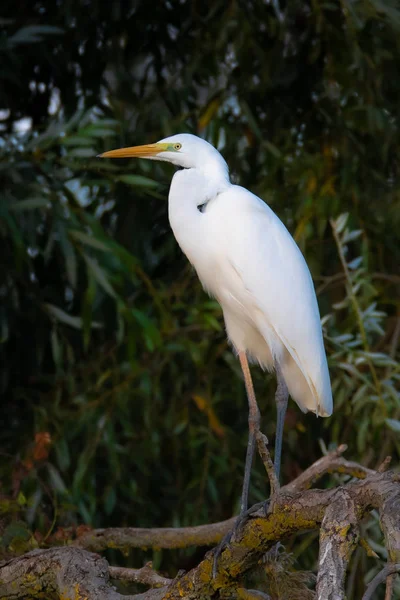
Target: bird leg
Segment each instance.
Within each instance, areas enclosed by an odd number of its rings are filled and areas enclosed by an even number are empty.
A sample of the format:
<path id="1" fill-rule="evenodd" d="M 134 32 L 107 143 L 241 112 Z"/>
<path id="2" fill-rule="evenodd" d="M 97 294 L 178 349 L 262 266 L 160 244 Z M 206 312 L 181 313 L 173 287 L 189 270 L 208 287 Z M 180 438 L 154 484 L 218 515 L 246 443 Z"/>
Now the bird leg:
<path id="1" fill-rule="evenodd" d="M 248 418 L 249 434 L 246 456 L 245 468 L 243 485 L 239 518 L 240 519 L 248 509 L 248 498 L 251 470 L 254 454 L 257 432 L 260 432 L 260 413 L 256 399 L 250 371 L 246 355 L 246 353 L 242 351 L 238 355 L 244 378 L 248 401 L 249 407 L 249 414 Z"/>
<path id="2" fill-rule="evenodd" d="M 271 492 L 271 496 L 275 495 L 279 489 L 279 485 L 268 449 L 268 439 L 260 430 L 260 413 L 256 399 L 250 371 L 247 359 L 245 352 L 239 352 L 239 358 L 244 377 L 249 406 L 249 437 L 246 457 L 245 470 L 241 503 L 241 509 L 239 517 L 243 516 L 247 512 L 248 500 L 248 495 L 251 469 L 255 446 L 256 443 L 259 454 L 267 472 L 270 483 Z M 283 384 L 285 384 L 282 377 Z"/>
<path id="3" fill-rule="evenodd" d="M 214 551 L 213 562 L 213 578 L 216 578 L 218 559 L 224 548 L 230 541 L 232 537 L 240 528 L 243 522 L 248 516 L 248 499 L 251 469 L 253 460 L 256 441 L 256 437 L 260 430 L 260 413 L 256 399 L 250 371 L 245 351 L 240 351 L 238 355 L 244 377 L 249 407 L 249 414 L 248 418 L 249 430 L 249 434 L 246 454 L 245 469 L 240 508 L 240 512 L 235 522 L 233 529 L 226 534 L 223 539 Z"/>
<path id="4" fill-rule="evenodd" d="M 275 447 L 274 464 L 276 476 L 279 483 L 281 457 L 283 430 L 288 401 L 288 390 L 280 368 L 278 364 L 275 365 L 278 386 L 276 392 L 275 399 L 277 410 L 277 419 L 276 432 Z"/>
<path id="5" fill-rule="evenodd" d="M 278 421 L 281 416 L 280 443 L 275 449 L 275 466 L 273 466 L 267 445 L 269 440 L 260 432 L 260 413 L 256 399 L 247 357 L 245 352 L 239 352 L 238 355 L 244 377 L 245 384 L 249 407 L 249 415 L 248 419 L 249 429 L 249 435 L 246 456 L 245 469 L 241 500 L 240 511 L 232 530 L 227 533 L 214 551 L 212 572 L 215 579 L 216 575 L 218 559 L 224 548 L 230 541 L 233 535 L 237 533 L 246 519 L 254 512 L 254 507 L 248 510 L 248 499 L 251 470 L 256 442 L 258 447 L 259 453 L 269 477 L 271 489 L 271 502 L 279 490 L 279 469 L 283 427 L 288 397 L 287 388 L 279 369 L 278 388 L 275 396 L 278 408 Z M 261 503 L 266 513 L 269 509 L 270 501 Z"/>

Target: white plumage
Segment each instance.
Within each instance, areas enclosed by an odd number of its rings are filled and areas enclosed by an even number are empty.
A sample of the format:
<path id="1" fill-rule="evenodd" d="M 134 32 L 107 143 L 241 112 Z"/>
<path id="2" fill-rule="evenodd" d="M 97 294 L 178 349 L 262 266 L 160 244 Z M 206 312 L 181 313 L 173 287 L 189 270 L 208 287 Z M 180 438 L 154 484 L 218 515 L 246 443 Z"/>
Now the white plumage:
<path id="1" fill-rule="evenodd" d="M 205 289 L 218 300 L 222 308 L 228 336 L 239 357 L 244 375 L 249 403 L 249 423 L 250 431 L 242 496 L 241 515 L 246 511 L 250 469 L 254 450 L 255 434 L 259 426 L 259 413 L 246 359 L 258 362 L 263 369 L 276 370 L 278 382 L 276 397 L 277 409 L 277 432 L 275 450 L 275 467 L 278 478 L 279 471 L 283 425 L 288 391 L 303 411 L 310 410 L 321 416 L 329 416 L 332 412 L 332 395 L 323 341 L 318 307 L 311 275 L 301 252 L 282 222 L 263 201 L 242 187 L 230 184 L 227 164 L 219 152 L 207 142 L 191 134 L 178 134 L 153 144 L 109 151 L 100 156 L 114 158 L 131 156 L 167 161 L 184 168 L 173 175 L 169 196 L 169 220 L 177 241 L 196 271 Z"/>
<path id="2" fill-rule="evenodd" d="M 181 248 L 194 267 L 205 289 L 218 300 L 222 308 L 228 336 L 237 351 L 245 351 L 252 360 L 271 371 L 278 361 L 291 396 L 303 411 L 311 410 L 321 416 L 329 416 L 332 412 L 332 396 L 318 309 L 313 283 L 302 253 L 282 222 L 264 202 L 245 189 L 229 182 L 226 164 L 219 153 L 208 143 L 188 134 L 174 136 L 163 141 L 182 141 L 182 153 L 189 144 L 199 145 L 198 160 L 199 166 L 178 171 L 173 178 L 169 195 L 169 220 L 175 236 Z M 213 161 L 212 171 L 207 168 L 208 161 Z"/>

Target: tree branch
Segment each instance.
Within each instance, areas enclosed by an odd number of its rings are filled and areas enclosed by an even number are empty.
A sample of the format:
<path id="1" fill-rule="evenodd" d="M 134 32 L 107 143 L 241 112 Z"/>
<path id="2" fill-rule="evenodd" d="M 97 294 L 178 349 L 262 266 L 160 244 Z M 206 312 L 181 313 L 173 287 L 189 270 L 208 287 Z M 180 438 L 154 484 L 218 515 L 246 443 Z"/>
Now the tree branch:
<path id="1" fill-rule="evenodd" d="M 122 580 L 128 582 L 140 583 L 145 584 L 151 587 L 157 587 L 157 588 L 169 585 L 173 580 L 161 576 L 153 570 L 151 561 L 149 562 L 140 569 L 125 568 L 121 567 L 109 566 L 109 574 L 111 579 Z"/>
<path id="2" fill-rule="evenodd" d="M 130 548 L 149 548 L 153 547 L 169 549 L 185 548 L 191 546 L 212 546 L 217 544 L 232 527 L 236 519 L 234 517 L 226 521 L 192 527 L 176 528 L 134 528 L 128 527 L 118 528 L 96 529 L 85 533 L 74 541 L 73 545 L 96 552 L 99 552 L 108 548 L 116 548 L 124 551 Z"/>
<path id="3" fill-rule="evenodd" d="M 331 502 L 327 508 L 321 525 L 320 534 L 319 565 L 316 590 L 318 599 L 325 600 L 343 600 L 345 596 L 345 576 L 348 563 L 359 540 L 359 527 L 355 504 L 351 496 L 344 491 Z"/>
<path id="4" fill-rule="evenodd" d="M 258 450 L 268 476 L 270 484 L 270 495 L 273 499 L 280 489 L 280 485 L 276 475 L 275 469 L 272 461 L 270 455 L 268 448 L 268 438 L 262 433 L 258 430 L 256 433 L 256 438 Z"/>
<path id="5" fill-rule="evenodd" d="M 372 580 L 368 585 L 367 589 L 363 596 L 362 600 L 373 600 L 373 595 L 377 587 L 388 577 L 395 573 L 400 572 L 400 563 L 396 564 L 389 564 L 380 571 Z"/>
<path id="6" fill-rule="evenodd" d="M 124 599 L 145 600 L 196 600 L 224 595 L 238 596 L 238 592 L 257 596 L 258 590 L 245 590 L 238 585 L 242 576 L 258 565 L 265 554 L 273 545 L 295 533 L 321 527 L 320 542 L 319 571 L 317 581 L 317 596 L 319 600 L 336 600 L 344 597 L 344 580 L 347 564 L 359 539 L 358 523 L 367 512 L 374 508 L 378 510 L 391 565 L 400 565 L 400 522 L 399 518 L 400 492 L 399 476 L 391 472 L 373 472 L 339 457 L 345 448 L 341 447 L 319 460 L 294 481 L 277 492 L 267 515 L 263 507 L 255 506 L 249 513 L 249 518 L 220 556 L 217 575 L 212 579 L 213 551 L 209 552 L 198 566 L 177 579 L 170 580 L 155 573 L 149 564 L 141 569 L 123 569 L 108 566 L 105 560 L 77 545 L 100 549 L 112 546 L 126 549 L 133 546 L 175 548 L 191 545 L 215 544 L 233 524 L 235 519 L 214 524 L 182 529 L 139 529 L 129 528 L 96 530 L 85 534 L 76 540 L 74 546 L 34 551 L 0 565 L 0 597 L 5 600 L 13 600 L 43 597 L 82 600 L 121 600 L 122 596 L 115 591 L 110 583 L 110 577 L 162 587 L 134 596 L 123 596 Z M 340 487 L 326 490 L 306 489 L 322 474 L 336 469 L 365 479 L 350 481 Z M 374 589 L 382 580 L 375 578 L 365 594 Z M 395 571 L 383 571 L 383 579 Z"/>
<path id="7" fill-rule="evenodd" d="M 143 548 L 154 547 L 166 549 L 174 549 L 192 546 L 213 546 L 219 543 L 224 536 L 233 528 L 236 518 L 234 517 L 225 521 L 193 527 L 175 528 L 117 528 L 97 529 L 86 532 L 74 541 L 73 545 L 95 552 L 100 552 L 108 548 L 115 548 L 125 551 L 130 548 Z M 345 473 L 361 479 L 376 472 L 355 463 L 339 457 L 346 449 L 346 445 L 341 445 L 335 450 L 318 460 L 293 481 L 282 487 L 280 491 L 297 492 L 308 489 L 320 478 L 327 473 Z"/>
<path id="8" fill-rule="evenodd" d="M 336 449 L 320 459 L 308 468 L 295 479 L 284 487 L 288 491 L 299 491 L 309 489 L 319 479 L 324 475 L 328 473 L 340 473 L 350 475 L 359 479 L 363 479 L 369 475 L 373 474 L 376 472 L 357 463 L 343 459 L 341 456 L 347 449 L 347 445 L 343 444 Z"/>
<path id="9" fill-rule="evenodd" d="M 132 600 L 135 596 L 122 596 L 114 590 L 109 581 L 109 569 L 107 561 L 101 557 L 78 548 L 61 547 L 44 550 L 34 550 L 24 555 L 2 563 L 0 567 L 0 597 L 7 600 L 36 598 L 43 597 L 47 599 L 58 598 L 81 600 Z"/>

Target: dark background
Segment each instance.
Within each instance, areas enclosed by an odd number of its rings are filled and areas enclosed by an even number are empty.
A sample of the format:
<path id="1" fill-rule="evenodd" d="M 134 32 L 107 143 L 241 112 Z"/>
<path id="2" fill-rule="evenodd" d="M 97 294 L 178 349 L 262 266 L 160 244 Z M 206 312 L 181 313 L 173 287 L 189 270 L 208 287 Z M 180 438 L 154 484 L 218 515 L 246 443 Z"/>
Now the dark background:
<path id="1" fill-rule="evenodd" d="M 152 142 L 177 132 L 193 132 L 217 145 L 230 165 L 232 178 L 265 199 L 286 224 L 305 255 L 316 284 L 334 393 L 334 415 L 326 420 L 303 414 L 290 402 L 284 434 L 282 476 L 286 482 L 337 443 L 349 444 L 347 457 L 374 468 L 390 453 L 397 461 L 400 447 L 400 305 L 400 197 L 398 184 L 400 15 L 397 2 L 375 0 L 284 3 L 284 23 L 280 23 L 271 4 L 259 1 L 69 0 L 45 2 L 3 1 L 0 22 L 0 209 L 1 469 L 0 508 L 3 556 L 75 534 L 75 526 L 184 526 L 228 518 L 238 510 L 247 437 L 247 404 L 239 366 L 227 345 L 219 306 L 207 297 L 172 236 L 167 219 L 167 193 L 173 169 L 168 165 L 143 161 L 98 161 L 95 154 L 115 147 Z M 203 551 L 130 553 L 124 563 L 139 565 L 146 557 L 170 574 L 195 563 Z M 275 428 L 274 377 L 252 369 L 266 433 L 273 442 Z M 355 598 L 380 565 L 359 547 L 352 559 L 347 598 Z M 297 568 L 313 569 L 318 546 L 315 532 L 292 539 L 287 545 Z M 373 516 L 362 533 L 383 561 L 386 557 L 377 518 Z M 257 461 L 252 474 L 251 501 L 262 500 L 268 492 L 262 466 Z M 330 219 L 337 219 L 338 241 L 334 237 Z M 323 480 L 322 485 L 335 485 L 339 477 Z"/>

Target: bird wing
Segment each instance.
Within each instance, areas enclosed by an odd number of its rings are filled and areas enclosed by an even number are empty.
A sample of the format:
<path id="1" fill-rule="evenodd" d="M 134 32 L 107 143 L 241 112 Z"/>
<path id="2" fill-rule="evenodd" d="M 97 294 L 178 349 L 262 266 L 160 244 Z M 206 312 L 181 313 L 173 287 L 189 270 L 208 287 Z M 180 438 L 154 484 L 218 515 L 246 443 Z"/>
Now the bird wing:
<path id="1" fill-rule="evenodd" d="M 332 395 L 318 308 L 314 287 L 308 267 L 300 250 L 285 226 L 269 207 L 255 195 L 238 186 L 232 186 L 221 198 L 220 207 L 224 220 L 221 243 L 225 246 L 224 254 L 240 277 L 242 284 L 235 290 L 238 300 L 248 309 L 256 326 L 271 347 L 274 334 L 278 337 L 289 354 L 282 367 L 283 373 L 292 396 L 303 410 L 311 410 L 322 416 L 329 416 L 332 412 Z M 275 356 L 278 361 L 286 358 Z"/>

